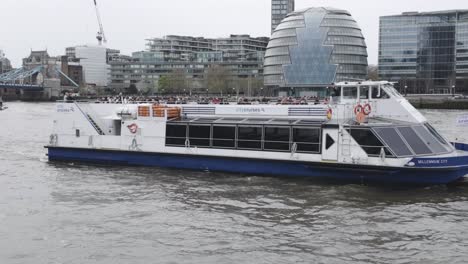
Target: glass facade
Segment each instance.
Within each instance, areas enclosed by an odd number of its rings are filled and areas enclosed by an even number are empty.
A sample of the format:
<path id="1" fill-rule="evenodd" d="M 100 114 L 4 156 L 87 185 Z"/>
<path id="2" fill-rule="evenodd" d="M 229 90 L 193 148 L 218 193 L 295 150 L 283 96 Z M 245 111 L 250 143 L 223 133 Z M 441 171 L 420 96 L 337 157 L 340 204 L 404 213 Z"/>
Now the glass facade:
<path id="1" fill-rule="evenodd" d="M 329 8 L 310 8 L 305 10 L 295 12 L 288 15 L 273 33 L 266 52 L 264 67 L 264 78 L 266 86 L 280 88 L 286 90 L 306 90 L 311 87 L 325 86 L 334 82 L 364 80 L 367 75 L 367 47 L 361 31 L 356 22 L 347 11 Z"/>
<path id="2" fill-rule="evenodd" d="M 288 14 L 294 11 L 295 5 L 295 0 L 272 0 L 271 9 L 272 18 L 271 23 L 271 31 L 273 32 L 281 22 L 287 15 Z"/>
<path id="3" fill-rule="evenodd" d="M 468 93 L 468 10 L 457 10 L 453 11 L 446 11 L 423 13 L 413 12 L 395 16 L 380 17 L 379 62 L 379 74 L 381 79 L 399 83 L 400 90 L 405 93 Z"/>

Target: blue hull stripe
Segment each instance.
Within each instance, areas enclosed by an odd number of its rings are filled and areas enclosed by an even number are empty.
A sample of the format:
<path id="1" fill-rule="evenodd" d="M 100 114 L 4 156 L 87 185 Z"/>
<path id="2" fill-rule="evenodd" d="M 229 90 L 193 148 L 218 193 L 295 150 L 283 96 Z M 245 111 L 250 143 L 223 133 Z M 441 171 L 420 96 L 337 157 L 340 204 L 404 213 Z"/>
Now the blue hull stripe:
<path id="1" fill-rule="evenodd" d="M 407 184 L 427 185 L 452 183 L 468 173 L 467 169 L 448 168 L 444 169 L 400 168 L 369 166 L 361 166 L 349 164 L 308 163 L 308 162 L 249 159 L 174 154 L 139 152 L 66 148 L 48 147 L 49 161 L 74 161 L 113 165 L 148 166 L 183 169 L 215 171 L 246 174 L 301 177 L 310 177 L 351 182 Z"/>
<path id="2" fill-rule="evenodd" d="M 453 145 L 457 150 L 466 151 L 468 152 L 468 144 L 460 143 L 452 143 Z"/>

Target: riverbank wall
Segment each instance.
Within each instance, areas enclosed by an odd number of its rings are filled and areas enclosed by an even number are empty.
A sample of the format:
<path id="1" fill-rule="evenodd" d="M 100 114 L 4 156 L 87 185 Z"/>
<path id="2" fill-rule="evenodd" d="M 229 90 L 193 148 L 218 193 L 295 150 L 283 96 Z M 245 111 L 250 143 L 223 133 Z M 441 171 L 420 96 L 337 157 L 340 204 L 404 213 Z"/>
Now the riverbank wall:
<path id="1" fill-rule="evenodd" d="M 420 95 L 412 95 L 410 96 L 406 96 L 406 99 L 415 107 L 419 109 L 438 109 L 461 110 L 468 110 L 468 98 L 464 98 L 460 96 L 456 97 L 450 96 L 442 96 Z"/>

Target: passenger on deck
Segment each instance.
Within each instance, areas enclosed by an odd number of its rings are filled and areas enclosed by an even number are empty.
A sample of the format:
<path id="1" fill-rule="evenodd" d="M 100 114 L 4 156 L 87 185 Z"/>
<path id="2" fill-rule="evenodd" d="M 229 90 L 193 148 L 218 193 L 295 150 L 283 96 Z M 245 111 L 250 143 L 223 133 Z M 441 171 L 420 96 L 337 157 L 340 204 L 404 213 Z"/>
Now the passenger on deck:
<path id="1" fill-rule="evenodd" d="M 316 95 L 314 104 L 316 105 L 320 104 L 320 101 L 318 95 L 317 97 Z"/>
<path id="2" fill-rule="evenodd" d="M 65 102 L 73 100 L 72 99 L 72 95 L 71 97 L 70 92 L 69 94 L 68 92 L 64 94 L 64 98 L 63 99 Z"/>

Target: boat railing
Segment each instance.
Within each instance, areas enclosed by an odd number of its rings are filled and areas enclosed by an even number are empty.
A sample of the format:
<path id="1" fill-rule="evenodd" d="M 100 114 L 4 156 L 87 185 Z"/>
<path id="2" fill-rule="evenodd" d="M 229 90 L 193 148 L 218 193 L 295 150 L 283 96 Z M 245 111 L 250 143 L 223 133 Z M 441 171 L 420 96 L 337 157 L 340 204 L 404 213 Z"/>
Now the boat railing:
<path id="1" fill-rule="evenodd" d="M 103 128 L 105 127 L 100 120 L 99 116 L 91 109 L 88 104 L 79 104 L 78 102 L 74 102 L 76 106 L 85 117 L 91 125 L 95 128 L 96 132 L 100 135 L 104 135 L 106 134 Z"/>

